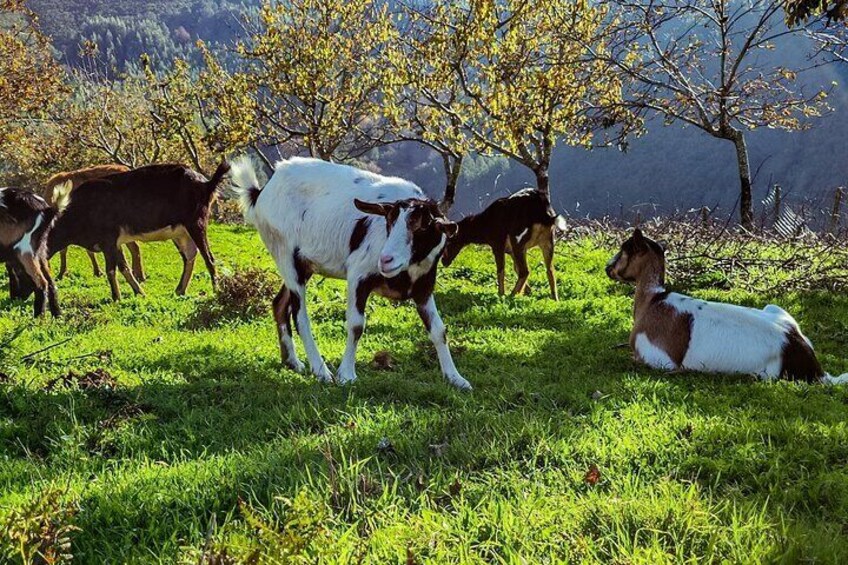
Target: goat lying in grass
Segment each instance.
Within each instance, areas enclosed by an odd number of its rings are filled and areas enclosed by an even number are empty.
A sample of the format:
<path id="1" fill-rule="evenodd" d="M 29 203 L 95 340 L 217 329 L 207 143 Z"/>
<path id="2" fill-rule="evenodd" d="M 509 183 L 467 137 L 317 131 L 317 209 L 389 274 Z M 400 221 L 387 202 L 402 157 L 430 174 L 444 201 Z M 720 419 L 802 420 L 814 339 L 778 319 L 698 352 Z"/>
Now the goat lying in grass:
<path id="1" fill-rule="evenodd" d="M 629 340 L 636 359 L 658 369 L 669 370 L 682 369 L 707 372 L 753 374 L 764 380 L 783 378 L 835 384 L 848 382 L 848 374 L 833 378 L 822 370 L 811 343 L 803 334 L 792 316 L 777 306 L 768 305 L 763 310 L 695 299 L 665 290 L 665 259 L 663 247 L 636 230 L 606 266 L 607 275 L 617 281 L 635 283 L 634 326 Z"/>
<path id="2" fill-rule="evenodd" d="M 435 347 L 443 374 L 457 388 L 470 389 L 470 384 L 457 371 L 448 348 L 445 329 L 433 297 L 438 260 L 447 240 L 456 233 L 457 225 L 445 219 L 435 203 L 427 199 L 416 185 L 398 178 L 386 177 L 351 167 L 312 159 L 294 158 L 277 164 L 273 176 L 264 188 L 259 187 L 250 162 L 244 159 L 233 164 L 232 182 L 240 195 L 246 220 L 256 226 L 266 246 L 274 258 L 284 283 L 273 304 L 283 361 L 292 369 L 302 371 L 304 367 L 296 355 L 291 330 L 292 318 L 304 345 L 312 372 L 322 381 L 329 383 L 333 378 L 315 343 L 306 309 L 306 283 L 314 273 L 347 281 L 347 345 L 335 379 L 340 383 L 354 381 L 356 348 L 364 329 L 366 301 L 372 292 L 397 300 L 412 299 Z"/>
<path id="3" fill-rule="evenodd" d="M 56 208 L 59 200 L 85 182 L 102 178 L 113 174 L 117 174 L 129 171 L 131 168 L 121 165 L 100 165 L 68 172 L 57 173 L 50 178 L 46 184 L 45 194 L 52 205 Z M 142 281 L 146 279 L 143 269 L 139 246 L 134 242 L 128 242 L 126 245 L 130 252 L 132 260 L 132 270 L 137 280 Z M 60 253 L 60 267 L 57 278 L 61 279 L 65 276 L 67 269 L 67 249 L 63 249 Z M 94 276 L 98 277 L 102 275 L 94 252 L 88 251 L 88 255 L 92 264 Z"/>
<path id="4" fill-rule="evenodd" d="M 13 188 L 0 188 L 0 261 L 8 263 L 10 293 L 13 298 L 27 298 L 31 292 L 35 292 L 34 315 L 41 316 L 45 309 L 45 302 L 49 303 L 50 312 L 57 317 L 60 313 L 55 285 L 51 277 L 47 256 L 47 238 L 55 218 L 55 211 L 43 198 L 24 190 Z"/>
<path id="5" fill-rule="evenodd" d="M 467 216 L 460 221 L 457 236 L 448 241 L 442 259 L 444 265 L 449 266 L 462 249 L 469 244 L 485 244 L 492 248 L 497 270 L 498 293 L 502 296 L 505 291 L 505 254 L 510 253 L 518 279 L 512 291 L 512 295 L 528 291 L 527 280 L 529 276 L 526 254 L 530 248 L 539 247 L 542 252 L 552 299 L 559 300 L 553 266 L 555 229 L 565 230 L 565 219 L 555 214 L 546 197 L 535 189 L 525 189 L 507 197 L 496 200 L 480 213 Z"/>
<path id="6" fill-rule="evenodd" d="M 119 300 L 121 295 L 115 269 L 119 269 L 136 294 L 143 294 L 138 282 L 126 264 L 119 246 L 134 241 L 158 241 L 173 240 L 183 259 L 183 272 L 175 293 L 184 294 L 190 281 L 196 256 L 199 251 L 205 262 L 214 286 L 216 274 L 214 260 L 208 244 L 206 232 L 211 204 L 229 169 L 229 165 L 225 162 L 219 166 L 210 181 L 184 165 L 174 164 L 149 165 L 127 172 L 84 183 L 69 194 L 69 202 L 60 212 L 49 238 L 48 251 L 51 256 L 72 244 L 81 246 L 90 251 L 104 252 L 107 273 L 113 300 Z"/>

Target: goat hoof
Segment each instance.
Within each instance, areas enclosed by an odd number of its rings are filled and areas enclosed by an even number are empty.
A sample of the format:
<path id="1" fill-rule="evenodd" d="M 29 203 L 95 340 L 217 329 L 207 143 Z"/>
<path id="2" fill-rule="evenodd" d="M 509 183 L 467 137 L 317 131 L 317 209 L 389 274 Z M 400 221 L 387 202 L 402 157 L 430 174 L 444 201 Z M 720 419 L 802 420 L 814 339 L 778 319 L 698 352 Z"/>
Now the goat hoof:
<path id="1" fill-rule="evenodd" d="M 473 388 L 469 381 L 465 379 L 457 373 L 452 375 L 446 375 L 446 378 L 450 384 L 460 390 L 470 391 L 474 389 Z"/>
<path id="2" fill-rule="evenodd" d="M 357 379 L 356 371 L 350 370 L 344 370 L 346 371 L 339 370 L 336 375 L 336 384 L 343 385 L 351 383 Z"/>
<path id="3" fill-rule="evenodd" d="M 332 373 L 329 369 L 325 363 L 317 370 L 312 371 L 316 377 L 321 383 L 330 384 L 334 383 L 334 379 Z"/>
<path id="4" fill-rule="evenodd" d="M 296 359 L 292 361 L 284 361 L 285 366 L 291 370 L 299 374 L 302 374 L 306 372 L 306 366 L 299 360 Z"/>

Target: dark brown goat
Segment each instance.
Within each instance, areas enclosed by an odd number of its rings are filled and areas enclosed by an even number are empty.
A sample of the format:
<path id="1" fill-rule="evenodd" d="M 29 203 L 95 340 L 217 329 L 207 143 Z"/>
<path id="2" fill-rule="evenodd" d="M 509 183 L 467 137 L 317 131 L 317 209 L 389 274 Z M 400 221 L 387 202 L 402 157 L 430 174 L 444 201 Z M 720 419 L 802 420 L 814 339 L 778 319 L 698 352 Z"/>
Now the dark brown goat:
<path id="1" fill-rule="evenodd" d="M 478 214 L 470 215 L 458 222 L 459 228 L 457 236 L 448 240 L 442 259 L 445 266 L 449 266 L 462 249 L 469 244 L 483 244 L 491 247 L 496 261 L 499 296 L 505 293 L 505 254 L 509 253 L 512 257 L 515 270 L 518 276 L 512 295 L 528 291 L 527 282 L 529 274 L 526 258 L 527 250 L 538 246 L 542 252 L 552 299 L 559 300 L 553 266 L 553 257 L 555 237 L 555 229 L 565 229 L 565 220 L 554 212 L 546 197 L 535 189 L 525 189 L 514 194 L 494 201 L 484 210 Z"/>
<path id="2" fill-rule="evenodd" d="M 55 285 L 52 279 L 47 258 L 47 237 L 55 219 L 56 212 L 46 201 L 31 192 L 14 188 L 1 188 L 0 193 L 0 261 L 6 262 L 9 275 L 10 294 L 14 298 L 26 298 L 34 291 L 35 295 L 34 316 L 43 315 L 45 308 L 45 303 L 49 303 L 51 313 L 57 317 L 60 312 Z"/>
<path id="3" fill-rule="evenodd" d="M 107 273 L 113 300 L 120 300 L 120 291 L 116 277 L 116 269 L 121 272 L 136 294 L 144 294 L 120 251 L 120 245 L 133 241 L 156 241 L 173 240 L 184 260 L 183 272 L 175 293 L 183 295 L 190 281 L 196 255 L 198 250 L 205 261 L 214 288 L 216 276 L 214 258 L 209 248 L 206 232 L 211 204 L 229 169 L 229 165 L 222 161 L 210 181 L 186 166 L 178 164 L 161 164 L 145 166 L 131 171 L 84 183 L 70 194 L 70 201 L 61 211 L 49 238 L 48 250 L 51 256 L 72 244 L 81 246 L 90 251 L 104 252 Z"/>
<path id="4" fill-rule="evenodd" d="M 123 165 L 99 165 L 73 171 L 58 173 L 49 178 L 46 184 L 44 193 L 51 205 L 57 206 L 58 201 L 82 184 L 89 181 L 120 173 L 126 172 L 131 169 Z M 132 267 L 134 275 L 139 281 L 145 281 L 145 276 L 138 244 L 130 241 L 127 245 L 132 259 Z M 60 253 L 60 266 L 57 278 L 63 278 L 67 270 L 67 249 L 63 249 Z M 93 269 L 93 274 L 98 277 L 102 275 L 96 256 L 93 252 L 88 252 Z"/>

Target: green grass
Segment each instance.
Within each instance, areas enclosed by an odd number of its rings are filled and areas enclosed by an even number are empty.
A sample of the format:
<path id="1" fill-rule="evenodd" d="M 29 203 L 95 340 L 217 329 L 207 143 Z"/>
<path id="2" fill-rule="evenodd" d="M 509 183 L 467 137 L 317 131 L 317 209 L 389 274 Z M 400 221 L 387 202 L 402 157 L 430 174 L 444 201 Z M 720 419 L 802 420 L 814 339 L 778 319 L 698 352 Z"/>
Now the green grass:
<path id="1" fill-rule="evenodd" d="M 558 246 L 559 303 L 548 300 L 539 254 L 531 254 L 533 297 L 497 298 L 490 254 L 469 250 L 440 275 L 437 297 L 460 371 L 476 387 L 472 393 L 457 392 L 443 382 L 426 335 L 411 305 L 371 298 L 354 386 L 337 389 L 281 367 L 271 315 L 197 328 L 197 314 L 211 298 L 207 274 L 199 266 L 187 297 L 174 297 L 180 261 L 171 244 L 147 244 L 143 249 L 149 276 L 144 296 L 111 303 L 106 280 L 92 278 L 88 261 L 77 248 L 70 253 L 70 275 L 59 287 L 66 315 L 59 320 L 30 320 L 31 305 L 0 300 L 0 345 L 25 328 L 1 353 L 0 368 L 13 382 L 0 385 L 0 520 L 57 489 L 72 512 L 74 563 L 195 562 L 204 545 L 243 558 L 258 550 L 269 563 L 295 553 L 310 562 L 422 563 L 697 562 L 848 562 L 848 390 L 788 383 L 765 384 L 749 378 L 659 373 L 634 364 L 627 350 L 614 347 L 628 338 L 632 290 L 605 279 L 602 267 L 612 251 L 583 240 Z M 848 372 L 848 297 L 823 294 L 770 297 L 704 290 L 697 295 L 759 306 L 775 300 L 796 315 L 830 373 Z M 338 365 L 344 346 L 344 285 L 315 279 L 308 301 L 318 344 L 331 366 Z M 222 272 L 240 265 L 273 268 L 269 257 L 252 229 L 215 225 L 209 236 Z M 44 389 L 49 378 L 98 368 L 108 370 L 120 383 L 114 390 Z M 378 371 L 369 361 L 381 350 L 390 350 L 396 367 Z M 24 355 L 69 338 L 68 342 L 23 362 Z M 593 464 L 601 473 L 594 486 L 584 479 Z M 384 437 L 393 448 L 377 449 Z"/>

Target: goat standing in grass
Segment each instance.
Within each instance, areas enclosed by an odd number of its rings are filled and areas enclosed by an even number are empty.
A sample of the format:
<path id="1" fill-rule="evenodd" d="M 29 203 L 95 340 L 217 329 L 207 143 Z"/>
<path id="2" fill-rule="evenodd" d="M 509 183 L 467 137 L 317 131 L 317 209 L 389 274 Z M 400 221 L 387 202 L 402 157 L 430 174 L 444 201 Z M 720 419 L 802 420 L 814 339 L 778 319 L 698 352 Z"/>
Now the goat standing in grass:
<path id="1" fill-rule="evenodd" d="M 443 376 L 457 388 L 470 389 L 470 384 L 457 371 L 448 348 L 445 327 L 439 315 L 433 296 L 438 260 L 447 240 L 456 234 L 457 226 L 444 217 L 435 202 L 426 198 L 420 188 L 407 181 L 315 159 L 294 158 L 277 164 L 273 176 L 264 188 L 260 188 L 249 160 L 244 159 L 233 163 L 232 182 L 240 195 L 246 220 L 256 226 L 266 246 L 274 258 L 284 283 L 273 304 L 283 362 L 296 371 L 305 369 L 295 353 L 291 328 L 292 318 L 304 345 L 312 372 L 323 382 L 330 382 L 333 377 L 315 344 L 306 307 L 306 284 L 314 273 L 347 281 L 347 345 L 335 379 L 340 384 L 356 380 L 355 359 L 357 344 L 364 330 L 366 302 L 372 291 L 394 300 L 412 299 L 436 349 Z"/>
<path id="2" fill-rule="evenodd" d="M 663 247 L 636 230 L 606 266 L 607 276 L 618 281 L 635 283 L 634 326 L 629 340 L 636 359 L 658 369 L 751 374 L 765 380 L 784 378 L 835 384 L 848 382 L 848 374 L 833 378 L 822 370 L 811 343 L 802 333 L 794 318 L 778 306 L 768 305 L 763 310 L 695 299 L 665 290 L 665 255 Z"/>
<path id="3" fill-rule="evenodd" d="M 214 286 L 216 274 L 214 258 L 209 248 L 206 233 L 211 205 L 229 169 L 229 165 L 223 161 L 209 180 L 186 166 L 177 164 L 163 164 L 144 166 L 131 171 L 84 183 L 70 193 L 68 205 L 61 209 L 49 238 L 49 252 L 51 256 L 72 244 L 81 246 L 90 251 L 103 251 L 113 300 L 119 300 L 121 295 L 116 276 L 116 269 L 121 272 L 136 294 L 143 294 L 138 282 L 128 267 L 120 249 L 121 245 L 135 241 L 158 241 L 173 240 L 185 263 L 176 294 L 184 294 L 190 281 L 196 256 L 199 251 L 205 262 Z"/>
<path id="4" fill-rule="evenodd" d="M 82 169 L 54 174 L 46 183 L 45 194 L 52 205 L 56 207 L 59 200 L 85 182 L 128 171 L 131 169 L 123 165 L 100 165 Z M 146 278 L 143 269 L 139 246 L 133 241 L 126 244 L 130 252 L 132 260 L 132 269 L 136 279 L 143 282 Z M 57 278 L 61 279 L 65 276 L 67 269 L 67 249 L 63 249 L 60 253 L 60 267 Z M 92 264 L 94 277 L 103 276 L 94 252 L 89 251 L 88 255 Z"/>
<path id="5" fill-rule="evenodd" d="M 502 296 L 505 292 L 505 254 L 510 254 L 518 278 L 511 295 L 529 291 L 527 280 L 529 276 L 526 254 L 530 248 L 539 247 L 542 252 L 552 299 L 558 300 L 557 286 L 553 266 L 553 260 L 556 229 L 565 230 L 565 219 L 554 212 L 545 196 L 535 189 L 525 189 L 507 197 L 496 200 L 480 213 L 467 216 L 458 223 L 458 235 L 447 243 L 442 261 L 445 266 L 449 266 L 462 249 L 469 244 L 484 244 L 490 247 L 494 255 L 497 271 L 498 294 Z"/>
<path id="6" fill-rule="evenodd" d="M 35 295 L 34 312 L 35 316 L 43 315 L 45 308 L 45 302 L 49 304 L 50 311 L 55 317 L 60 314 L 56 289 L 51 276 L 47 256 L 47 238 L 55 218 L 55 210 L 42 198 L 30 192 L 14 188 L 0 188 L 0 260 L 8 265 L 10 292 L 13 298 L 26 298 L 34 289 Z"/>

